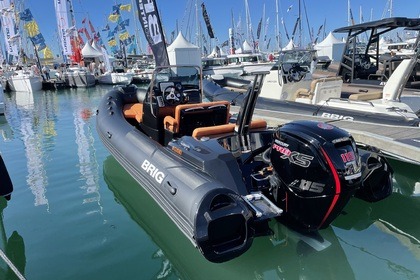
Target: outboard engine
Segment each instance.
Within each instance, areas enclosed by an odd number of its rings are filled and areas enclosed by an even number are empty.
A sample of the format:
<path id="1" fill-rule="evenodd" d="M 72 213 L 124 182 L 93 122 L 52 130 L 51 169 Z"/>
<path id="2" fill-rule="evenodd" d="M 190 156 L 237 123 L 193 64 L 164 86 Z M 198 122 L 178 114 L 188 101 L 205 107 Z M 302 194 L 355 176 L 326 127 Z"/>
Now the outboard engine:
<path id="1" fill-rule="evenodd" d="M 368 186 L 380 182 L 390 183 L 385 179 L 377 178 L 372 174 L 376 169 L 380 172 L 379 176 L 389 178 L 389 170 L 379 167 L 380 161 L 367 155 L 364 156 L 375 164 L 367 171 L 373 180 L 365 180 L 363 166 L 369 166 L 363 163 L 354 139 L 348 132 L 329 124 L 312 121 L 295 121 L 281 126 L 276 133 L 272 144 L 270 158 L 273 168 L 273 175 L 271 181 L 273 195 L 278 206 L 284 210 L 282 218 L 288 224 L 301 230 L 312 231 L 325 228 L 338 216 L 351 197 L 359 190 L 363 182 Z M 362 200 L 364 195 L 369 196 L 370 191 L 359 193 Z M 388 185 L 377 190 L 389 190 L 392 186 Z M 384 196 L 377 195 L 382 199 L 391 193 L 387 192 Z"/>

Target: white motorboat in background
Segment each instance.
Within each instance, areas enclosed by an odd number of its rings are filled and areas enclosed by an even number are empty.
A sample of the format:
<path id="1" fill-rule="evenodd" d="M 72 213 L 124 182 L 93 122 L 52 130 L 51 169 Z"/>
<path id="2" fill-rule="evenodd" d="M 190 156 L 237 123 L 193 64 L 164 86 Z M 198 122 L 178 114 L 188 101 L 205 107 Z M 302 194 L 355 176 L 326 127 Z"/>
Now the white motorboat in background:
<path id="1" fill-rule="evenodd" d="M 98 77 L 98 83 L 103 84 L 110 84 L 114 85 L 121 84 L 130 84 L 132 81 L 135 74 L 134 73 L 126 72 L 121 73 L 113 72 L 106 72 Z"/>
<path id="2" fill-rule="evenodd" d="M 395 125 L 420 126 L 420 109 L 413 99 L 419 100 L 419 96 L 407 96 L 407 91 L 404 91 L 404 86 L 417 62 L 418 54 L 402 61 L 393 73 L 382 90 L 368 91 L 348 92 L 348 86 L 344 90 L 341 76 L 312 79 L 313 68 L 311 64 L 314 50 L 292 50 L 290 51 L 282 51 L 279 56 L 278 64 L 270 69 L 266 70 L 266 75 L 261 85 L 261 92 L 256 106 L 260 109 L 279 111 L 286 113 L 314 116 L 319 116 L 330 119 L 339 120 L 370 122 Z M 225 100 L 236 105 L 240 105 L 246 95 L 228 88 L 217 87 L 223 83 L 216 81 L 213 76 L 210 83 L 203 81 L 203 90 L 207 98 L 211 101 Z"/>

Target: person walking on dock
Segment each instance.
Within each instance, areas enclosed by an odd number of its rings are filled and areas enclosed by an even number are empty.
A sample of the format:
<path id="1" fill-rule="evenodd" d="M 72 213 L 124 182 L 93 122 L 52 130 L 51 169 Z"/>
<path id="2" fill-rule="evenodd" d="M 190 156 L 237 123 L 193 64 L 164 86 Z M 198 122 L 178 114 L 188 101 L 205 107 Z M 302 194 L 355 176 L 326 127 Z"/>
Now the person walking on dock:
<path id="1" fill-rule="evenodd" d="M 48 66 L 44 65 L 42 68 L 42 71 L 44 75 L 46 80 L 50 80 L 50 68 L 49 70 Z"/>

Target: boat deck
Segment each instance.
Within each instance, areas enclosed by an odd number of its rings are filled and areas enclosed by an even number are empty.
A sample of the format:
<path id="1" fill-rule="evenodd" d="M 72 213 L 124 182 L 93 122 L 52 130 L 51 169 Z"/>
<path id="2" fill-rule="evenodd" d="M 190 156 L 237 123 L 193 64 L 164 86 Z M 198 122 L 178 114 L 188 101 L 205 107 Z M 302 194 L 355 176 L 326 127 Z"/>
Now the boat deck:
<path id="1" fill-rule="evenodd" d="M 54 90 L 66 88 L 68 87 L 65 81 L 55 79 L 51 79 L 47 81 L 43 81 L 42 89 L 45 90 Z"/>
<path id="2" fill-rule="evenodd" d="M 270 126 L 277 126 L 295 120 L 317 120 L 330 123 L 336 126 L 346 130 L 352 134 L 356 141 L 369 145 L 375 146 L 387 153 L 394 156 L 400 157 L 406 160 L 416 162 L 420 164 L 420 128 L 415 127 L 397 126 L 376 124 L 339 120 L 329 120 L 319 117 L 310 117 L 303 115 L 285 113 L 274 111 L 255 109 L 254 116 L 256 118 L 264 118 Z M 234 112 L 239 112 L 239 106 L 232 106 L 231 109 Z"/>

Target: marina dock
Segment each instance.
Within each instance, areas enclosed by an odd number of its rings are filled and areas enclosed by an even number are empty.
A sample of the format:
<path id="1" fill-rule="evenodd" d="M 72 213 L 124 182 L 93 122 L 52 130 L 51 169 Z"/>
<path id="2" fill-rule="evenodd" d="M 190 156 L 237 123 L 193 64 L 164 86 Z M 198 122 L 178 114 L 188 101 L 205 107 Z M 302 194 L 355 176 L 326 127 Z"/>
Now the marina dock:
<path id="1" fill-rule="evenodd" d="M 284 113 L 275 111 L 256 109 L 255 110 L 254 118 L 264 118 L 270 126 L 277 126 L 291 121 L 308 119 L 327 122 L 346 130 L 352 134 L 356 141 L 368 145 L 372 145 L 393 156 L 395 156 L 420 164 L 420 128 L 416 127 L 396 126 L 347 121 L 341 120 L 331 120 L 320 117 L 309 117 L 304 115 Z M 231 109 L 234 112 L 239 112 L 239 106 L 232 106 Z"/>

